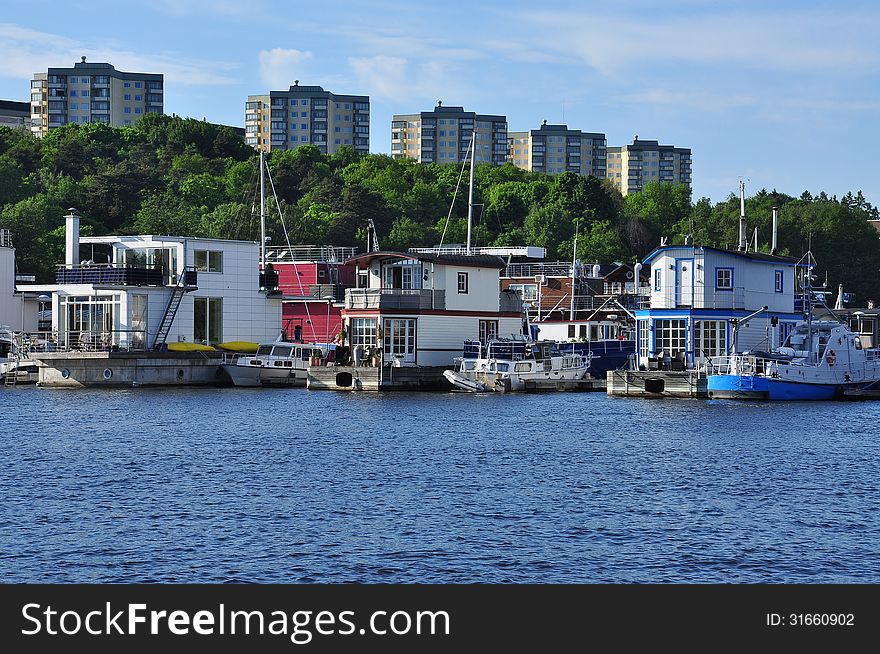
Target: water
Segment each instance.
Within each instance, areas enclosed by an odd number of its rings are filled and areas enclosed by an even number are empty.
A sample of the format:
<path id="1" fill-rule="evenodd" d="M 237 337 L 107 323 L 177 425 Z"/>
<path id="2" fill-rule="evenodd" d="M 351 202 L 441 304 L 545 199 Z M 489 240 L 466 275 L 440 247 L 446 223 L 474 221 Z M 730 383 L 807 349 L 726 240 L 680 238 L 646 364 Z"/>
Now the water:
<path id="1" fill-rule="evenodd" d="M 331 393 L 304 390 L 192 389 L 73 391 L 21 388 L 0 390 L 0 404 L 7 419 L 0 462 L 0 577 L 5 582 L 709 582 L 880 582 L 880 502 L 877 425 L 880 403 L 759 404 L 716 401 L 610 399 L 602 393 L 521 395 Z"/>

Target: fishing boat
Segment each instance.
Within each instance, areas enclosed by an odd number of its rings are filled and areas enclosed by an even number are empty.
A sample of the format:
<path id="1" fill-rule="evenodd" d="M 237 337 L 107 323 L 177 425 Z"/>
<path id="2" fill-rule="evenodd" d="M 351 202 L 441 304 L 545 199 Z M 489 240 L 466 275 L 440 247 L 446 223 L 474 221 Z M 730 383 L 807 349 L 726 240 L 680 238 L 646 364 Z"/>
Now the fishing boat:
<path id="1" fill-rule="evenodd" d="M 863 390 L 880 385 L 880 349 L 864 347 L 859 336 L 845 325 L 835 321 L 808 321 L 797 324 L 783 345 L 769 352 L 755 351 L 713 359 L 708 370 L 707 387 L 709 397 L 715 399 L 818 400 L 840 399 L 849 390 Z"/>
<path id="2" fill-rule="evenodd" d="M 327 353 L 335 349 L 335 345 L 323 344 L 302 344 L 278 340 L 273 342 L 259 344 L 254 354 L 237 354 L 222 365 L 235 386 L 253 387 L 292 386 L 305 386 L 308 375 L 308 368 L 313 357 L 326 357 Z"/>
<path id="3" fill-rule="evenodd" d="M 451 384 L 457 388 L 471 392 L 514 391 L 561 388 L 572 386 L 587 376 L 591 357 L 573 353 L 562 353 L 555 341 L 534 341 L 526 338 L 520 339 L 495 338 L 488 341 L 484 347 L 478 340 L 465 341 L 458 368 L 443 374 Z"/>

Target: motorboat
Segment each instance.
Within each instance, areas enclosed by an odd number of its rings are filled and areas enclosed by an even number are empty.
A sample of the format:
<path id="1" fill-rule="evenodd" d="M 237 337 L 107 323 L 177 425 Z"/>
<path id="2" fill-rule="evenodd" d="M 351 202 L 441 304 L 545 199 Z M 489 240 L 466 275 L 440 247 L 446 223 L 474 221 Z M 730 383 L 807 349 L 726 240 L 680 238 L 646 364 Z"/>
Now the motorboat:
<path id="1" fill-rule="evenodd" d="M 820 400 L 829 400 L 843 397 L 845 392 L 880 387 L 880 349 L 863 347 L 859 335 L 840 322 L 807 320 L 796 325 L 782 346 L 768 352 L 753 351 L 712 359 L 707 370 L 707 389 L 709 398 L 718 399 Z"/>
<path id="2" fill-rule="evenodd" d="M 458 359 L 458 368 L 444 375 L 456 388 L 473 392 L 504 391 L 518 391 L 542 388 L 561 388 L 587 378 L 591 355 L 583 355 L 576 353 L 561 353 L 556 341 L 534 341 L 526 338 L 518 339 L 495 338 L 488 340 L 484 346 L 480 341 L 470 340 L 464 342 L 463 356 Z"/>
<path id="3" fill-rule="evenodd" d="M 336 348 L 332 344 L 307 344 L 278 340 L 272 342 L 259 344 L 255 353 L 234 354 L 228 362 L 221 364 L 236 386 L 256 387 L 263 386 L 306 386 L 308 370 L 311 360 L 315 357 L 325 358 L 329 352 Z"/>

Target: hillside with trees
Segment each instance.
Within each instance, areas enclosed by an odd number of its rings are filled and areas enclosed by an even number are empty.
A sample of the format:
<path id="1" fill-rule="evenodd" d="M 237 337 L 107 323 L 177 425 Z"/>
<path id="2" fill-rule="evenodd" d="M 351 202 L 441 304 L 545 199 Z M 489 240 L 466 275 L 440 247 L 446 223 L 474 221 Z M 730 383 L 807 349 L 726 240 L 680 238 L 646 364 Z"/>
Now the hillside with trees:
<path id="1" fill-rule="evenodd" d="M 112 128 L 102 124 L 66 125 L 37 140 L 30 133 L 0 126 L 0 227 L 11 230 L 21 272 L 35 274 L 40 282 L 54 281 L 55 266 L 64 259 L 64 215 L 71 206 L 81 213 L 83 234 L 163 234 L 254 240 L 259 238 L 258 156 L 231 129 L 192 119 L 149 114 L 130 127 Z M 568 173 L 554 176 L 524 171 L 509 165 L 475 167 L 473 245 L 535 245 L 547 248 L 548 259 L 570 259 L 577 229 L 577 257 L 588 262 L 639 261 L 665 237 L 669 244 L 687 242 L 720 247 L 736 247 L 740 201 L 734 196 L 715 204 L 705 198 L 693 203 L 686 185 L 649 183 L 643 191 L 622 196 L 609 182 Z M 268 160 L 274 185 L 268 189 L 268 232 L 273 244 L 329 244 L 363 247 L 368 218 L 374 221 L 383 250 L 465 242 L 467 226 L 467 174 L 458 164 L 423 164 L 382 155 L 359 156 L 349 147 L 329 156 L 306 144 L 294 150 L 272 153 Z M 779 253 L 799 257 L 810 248 L 819 263 L 819 277 L 834 288 L 839 282 L 863 304 L 866 299 L 880 299 L 880 237 L 867 220 L 880 218 L 877 210 L 859 192 L 839 198 L 806 192 L 797 198 L 764 189 L 745 201 L 750 240 L 757 227 L 759 248 L 768 249 L 772 206 L 779 207 Z"/>

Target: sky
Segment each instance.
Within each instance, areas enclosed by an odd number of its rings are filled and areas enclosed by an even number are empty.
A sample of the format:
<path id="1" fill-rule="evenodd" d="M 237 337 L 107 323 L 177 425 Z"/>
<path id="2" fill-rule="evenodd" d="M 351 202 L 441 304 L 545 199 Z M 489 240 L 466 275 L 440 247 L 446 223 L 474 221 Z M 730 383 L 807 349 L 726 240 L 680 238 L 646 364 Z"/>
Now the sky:
<path id="1" fill-rule="evenodd" d="M 43 1 L 28 11 L 3 11 L 0 18 L 0 99 L 27 101 L 32 73 L 52 67 L 68 67 L 85 55 L 89 61 L 106 61 L 125 71 L 165 73 L 165 112 L 243 127 L 246 96 L 285 89 L 295 81 L 339 93 L 371 96 L 371 152 L 389 154 L 391 115 L 431 110 L 439 100 L 477 113 L 506 115 L 510 132 L 539 128 L 543 120 L 606 135 L 609 147 L 629 144 L 635 136 L 693 150 L 693 197 L 724 201 L 745 179 L 747 195 L 764 188 L 798 196 L 805 190 L 839 196 L 862 190 L 869 202 L 880 205 L 880 177 L 872 159 L 880 144 L 880 46 L 876 35 L 880 4 L 871 0 L 839 1 L 800 0 L 752 1 L 655 0 L 575 1 L 494 0 L 429 2 L 388 0 L 285 2 L 278 0 L 130 0 L 124 3 L 101 0 Z"/>

